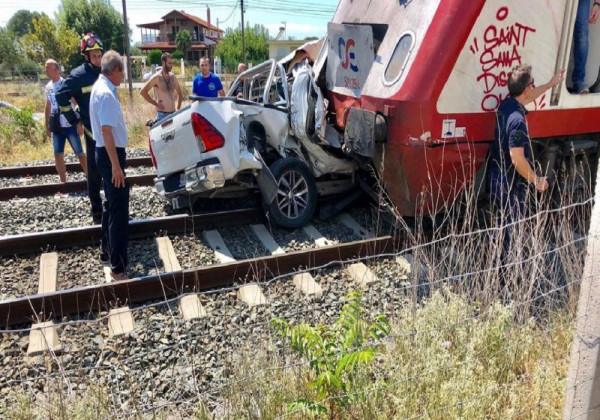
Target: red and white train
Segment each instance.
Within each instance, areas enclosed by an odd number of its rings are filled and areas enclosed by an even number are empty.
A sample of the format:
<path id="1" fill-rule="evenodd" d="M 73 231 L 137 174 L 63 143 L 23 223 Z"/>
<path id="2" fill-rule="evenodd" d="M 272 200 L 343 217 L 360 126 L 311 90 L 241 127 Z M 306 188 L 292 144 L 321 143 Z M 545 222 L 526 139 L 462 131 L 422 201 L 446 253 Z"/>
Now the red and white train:
<path id="1" fill-rule="evenodd" d="M 574 168 L 583 161 L 595 161 L 600 130 L 600 94 L 570 94 L 573 30 L 578 0 L 341 0 L 328 30 L 326 44 L 315 64 L 316 73 L 324 75 L 331 116 L 344 135 L 346 146 L 356 154 L 372 159 L 392 201 L 402 215 L 411 216 L 421 212 L 436 213 L 454 200 L 459 192 L 484 168 L 489 147 L 494 138 L 495 110 L 507 94 L 507 74 L 514 65 L 524 63 L 532 64 L 534 80 L 546 83 L 558 69 L 567 68 L 566 81 L 545 93 L 529 106 L 528 124 L 537 152 L 536 158 L 551 178 L 561 181 L 556 175 L 560 166 Z M 600 24 L 590 26 L 590 43 L 586 83 L 594 88 L 600 62 Z"/>

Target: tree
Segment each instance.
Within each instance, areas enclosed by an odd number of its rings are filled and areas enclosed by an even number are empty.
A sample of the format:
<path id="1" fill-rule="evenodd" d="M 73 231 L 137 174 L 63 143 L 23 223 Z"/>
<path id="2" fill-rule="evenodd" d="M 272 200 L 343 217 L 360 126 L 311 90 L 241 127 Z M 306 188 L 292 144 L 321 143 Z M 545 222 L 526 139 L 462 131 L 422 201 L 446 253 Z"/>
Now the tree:
<path id="1" fill-rule="evenodd" d="M 15 34 L 19 37 L 21 37 L 32 32 L 33 30 L 33 19 L 39 19 L 43 16 L 48 16 L 44 13 L 34 12 L 27 10 L 19 10 L 11 17 L 7 24 L 6 28 Z"/>
<path id="2" fill-rule="evenodd" d="M 105 51 L 111 49 L 115 50 L 122 54 L 125 50 L 123 41 L 124 27 L 122 16 L 107 0 L 61 0 L 61 7 L 59 8 L 58 19 L 61 25 L 74 31 L 80 38 L 88 32 L 92 32 L 102 40 Z"/>
<path id="3" fill-rule="evenodd" d="M 139 56 L 143 55 L 143 53 L 141 49 L 140 49 L 138 45 L 135 45 L 130 48 L 130 52 L 131 56 Z"/>
<path id="4" fill-rule="evenodd" d="M 19 58 L 19 53 L 16 46 L 16 36 L 13 32 L 8 29 L 4 28 L 0 28 L 0 63 L 16 63 Z"/>
<path id="5" fill-rule="evenodd" d="M 240 28 L 234 30 L 228 29 L 224 37 L 218 44 L 216 48 L 216 55 L 220 56 L 224 67 L 229 72 L 235 72 L 237 68 L 237 64 L 242 61 L 242 33 Z M 245 31 L 246 53 L 246 58 L 248 62 L 259 63 L 266 61 L 268 58 L 268 30 L 262 25 L 255 25 L 251 28 L 249 24 Z"/>
<path id="6" fill-rule="evenodd" d="M 73 67 L 79 60 L 79 52 L 78 50 L 79 38 L 73 30 L 65 28 L 57 27 L 47 16 L 43 16 L 39 19 L 33 19 L 33 32 L 22 37 L 22 43 L 24 50 L 26 56 L 33 61 L 39 63 L 43 63 L 46 59 L 51 58 L 68 67 Z"/>
<path id="7" fill-rule="evenodd" d="M 20 61 L 20 56 L 16 46 L 16 35 L 11 31 L 5 28 L 0 28 L 0 73 L 12 73 Z"/>
<path id="8" fill-rule="evenodd" d="M 184 57 L 186 57 L 186 53 L 189 48 L 191 47 L 192 43 L 192 37 L 191 33 L 187 30 L 181 30 L 176 34 L 176 38 L 175 41 L 177 46 L 178 47 L 176 48 L 182 52 Z"/>

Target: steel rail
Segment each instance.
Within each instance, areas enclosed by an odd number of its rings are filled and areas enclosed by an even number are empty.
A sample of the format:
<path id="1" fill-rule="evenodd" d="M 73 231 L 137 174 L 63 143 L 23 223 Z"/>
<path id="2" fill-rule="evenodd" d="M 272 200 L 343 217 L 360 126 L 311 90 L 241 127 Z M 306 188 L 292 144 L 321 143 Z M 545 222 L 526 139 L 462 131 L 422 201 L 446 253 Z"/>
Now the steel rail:
<path id="1" fill-rule="evenodd" d="M 259 208 L 246 208 L 237 210 L 202 214 L 190 216 L 186 215 L 176 215 L 153 219 L 133 220 L 129 222 L 129 233 L 130 239 L 138 239 L 150 237 L 155 235 L 191 233 L 195 231 L 219 227 L 244 225 L 264 221 L 264 212 Z M 91 246 L 99 243 L 101 235 L 101 225 L 90 226 L 50 231 L 0 237 L 0 256 L 8 256 L 39 252 L 46 252 L 78 246 Z"/>
<path id="2" fill-rule="evenodd" d="M 0 167 L 0 177 L 20 177 L 40 175 L 47 175 L 56 174 L 56 168 L 52 163 L 47 165 L 27 166 Z M 126 167 L 132 167 L 153 166 L 152 161 L 150 157 L 138 157 L 127 159 Z M 79 163 L 66 163 L 67 172 L 83 172 Z"/>
<path id="3" fill-rule="evenodd" d="M 70 182 L 35 185 L 30 185 L 11 187 L 0 188 L 0 201 L 5 201 L 17 198 L 28 198 L 44 196 L 48 196 L 56 194 L 78 193 L 87 191 L 87 180 Z M 127 179 L 131 186 L 153 186 L 155 174 L 140 175 L 127 176 Z"/>
<path id="4" fill-rule="evenodd" d="M 198 268 L 131 279 L 119 282 L 106 283 L 10 299 L 0 302 L 0 324 L 6 328 L 19 324 L 59 319 L 67 315 L 101 311 L 126 304 L 135 304 L 160 299 L 167 299 L 186 293 L 193 293 L 232 285 L 237 282 L 241 283 L 266 281 L 281 275 L 289 275 L 301 269 L 309 269 L 330 263 L 334 266 L 339 266 L 349 259 L 371 257 L 392 252 L 397 248 L 398 240 L 389 236 L 314 249 L 313 249 Z"/>

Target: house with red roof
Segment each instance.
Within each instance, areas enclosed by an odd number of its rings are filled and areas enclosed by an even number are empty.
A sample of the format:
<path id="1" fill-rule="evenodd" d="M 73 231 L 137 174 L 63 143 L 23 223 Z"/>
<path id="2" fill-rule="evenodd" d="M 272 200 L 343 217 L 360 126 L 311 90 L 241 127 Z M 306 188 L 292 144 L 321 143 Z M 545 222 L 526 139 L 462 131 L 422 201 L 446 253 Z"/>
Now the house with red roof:
<path id="1" fill-rule="evenodd" d="M 142 43 L 138 46 L 142 51 L 146 52 L 153 49 L 158 49 L 164 52 L 173 52 L 178 48 L 175 41 L 177 33 L 182 30 L 187 30 L 192 36 L 192 44 L 186 53 L 185 60 L 197 62 L 202 56 L 208 56 L 212 64 L 214 57 L 214 51 L 217 44 L 223 37 L 225 31 L 211 24 L 210 13 L 210 9 L 207 8 L 207 19 L 205 20 L 178 10 L 174 10 L 163 16 L 161 21 L 141 24 L 136 25 L 140 28 Z"/>

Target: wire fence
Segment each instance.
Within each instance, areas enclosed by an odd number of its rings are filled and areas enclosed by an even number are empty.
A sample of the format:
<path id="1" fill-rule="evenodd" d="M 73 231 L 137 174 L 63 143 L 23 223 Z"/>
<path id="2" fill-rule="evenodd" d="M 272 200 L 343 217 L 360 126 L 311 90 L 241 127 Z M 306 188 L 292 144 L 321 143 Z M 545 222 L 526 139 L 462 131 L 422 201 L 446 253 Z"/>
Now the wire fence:
<path id="1" fill-rule="evenodd" d="M 62 350 L 31 357 L 26 355 L 30 327 L 0 330 L 3 338 L 0 344 L 0 416 L 28 418 L 317 418 L 321 417 L 386 419 L 393 418 L 556 418 L 562 416 L 567 374 L 579 288 L 583 281 L 585 245 L 592 242 L 587 234 L 593 200 L 586 199 L 554 208 L 540 208 L 518 222 L 503 225 L 490 216 L 484 225 L 465 223 L 437 231 L 436 237 L 425 239 L 423 232 L 413 231 L 409 242 L 403 251 L 344 262 L 305 268 L 324 289 L 321 296 L 305 296 L 296 290 L 289 275 L 267 279 L 255 278 L 267 299 L 267 304 L 251 308 L 236 298 L 241 284 L 197 294 L 208 315 L 186 322 L 177 308 L 180 297 L 160 300 L 131 308 L 136 324 L 133 334 L 109 337 L 107 312 L 56 318 Z M 354 262 L 364 262 L 379 279 L 362 291 L 362 318 L 370 325 L 382 313 L 390 323 L 386 336 L 372 337 L 345 347 L 335 340 L 345 334 L 337 321 L 347 302 L 348 293 L 360 288 L 343 268 Z M 321 356 L 299 355 L 298 346 L 274 330 L 273 319 L 283 319 L 292 327 L 306 322 L 321 332 L 314 339 L 334 342 Z M 374 357 L 356 369 L 339 367 L 345 355 L 371 351 Z M 344 386 L 318 386 L 320 366 L 331 366 Z M 511 233 L 510 251 L 504 247 L 505 231 Z"/>

